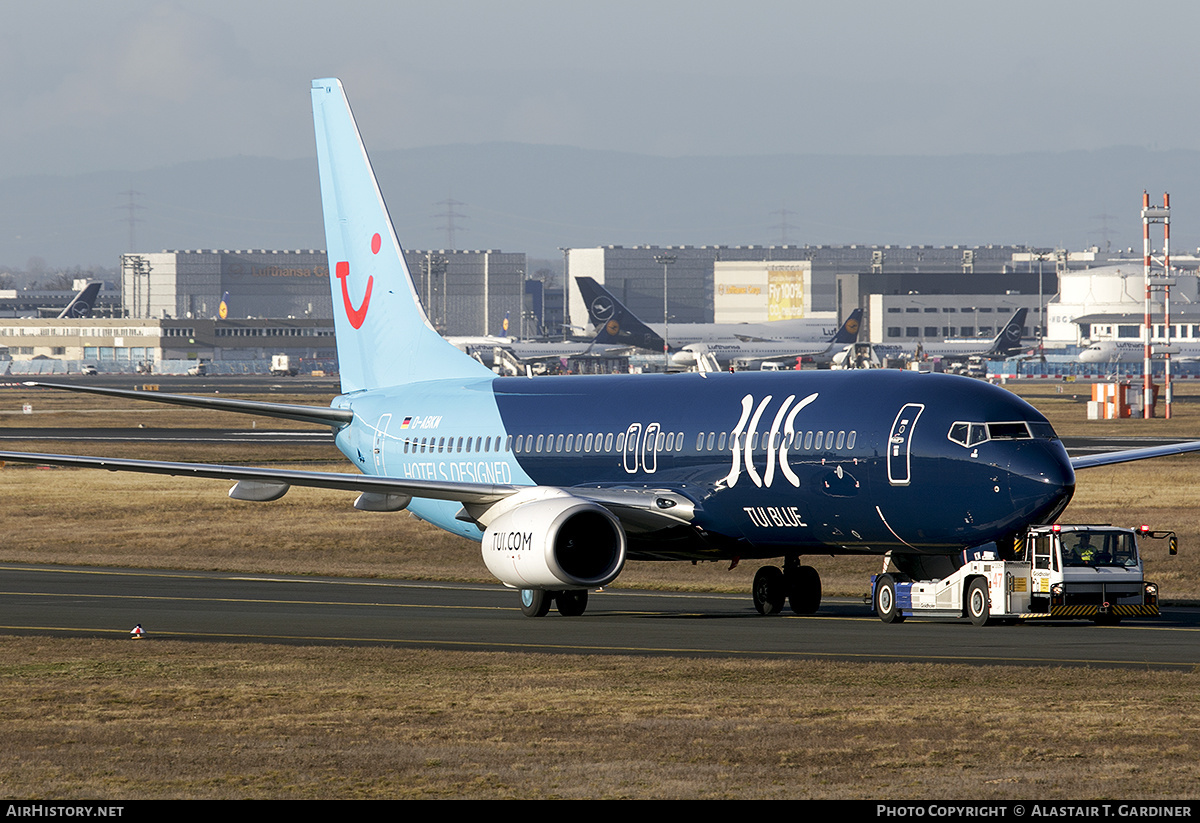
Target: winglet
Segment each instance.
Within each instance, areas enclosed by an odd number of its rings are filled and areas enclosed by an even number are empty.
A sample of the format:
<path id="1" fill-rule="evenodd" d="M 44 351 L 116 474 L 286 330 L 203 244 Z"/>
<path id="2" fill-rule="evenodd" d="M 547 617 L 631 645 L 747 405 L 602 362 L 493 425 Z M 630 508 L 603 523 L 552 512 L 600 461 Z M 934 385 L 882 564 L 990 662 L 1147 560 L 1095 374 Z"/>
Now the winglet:
<path id="1" fill-rule="evenodd" d="M 420 303 L 366 151 L 340 81 L 335 78 L 313 80 L 311 92 L 342 392 L 400 385 L 420 380 L 449 377 L 493 376 L 489 370 L 451 345 L 434 329 Z"/>

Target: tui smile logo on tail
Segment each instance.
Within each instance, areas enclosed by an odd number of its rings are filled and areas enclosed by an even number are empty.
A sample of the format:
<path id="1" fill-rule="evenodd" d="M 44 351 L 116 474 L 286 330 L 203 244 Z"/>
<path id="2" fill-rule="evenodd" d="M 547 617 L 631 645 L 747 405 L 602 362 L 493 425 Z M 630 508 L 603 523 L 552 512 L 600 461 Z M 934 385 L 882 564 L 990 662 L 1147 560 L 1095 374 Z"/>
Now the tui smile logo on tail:
<path id="1" fill-rule="evenodd" d="M 354 329 L 360 329 L 364 322 L 369 305 L 373 286 L 373 276 L 369 277 L 361 306 L 357 308 L 354 307 L 350 296 L 347 281 L 349 274 L 349 261 L 341 261 L 336 264 L 336 277 L 340 280 L 345 311 L 348 319 Z M 373 235 L 371 245 L 373 254 L 378 254 L 381 247 L 381 235 L 377 233 Z"/>

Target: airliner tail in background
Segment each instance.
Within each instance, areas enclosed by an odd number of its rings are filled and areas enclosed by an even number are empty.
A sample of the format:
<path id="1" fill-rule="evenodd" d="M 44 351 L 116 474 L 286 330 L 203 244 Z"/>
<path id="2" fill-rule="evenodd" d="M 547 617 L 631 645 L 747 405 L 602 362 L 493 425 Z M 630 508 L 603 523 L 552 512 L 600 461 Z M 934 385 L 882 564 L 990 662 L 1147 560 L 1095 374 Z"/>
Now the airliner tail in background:
<path id="1" fill-rule="evenodd" d="M 84 287 L 80 289 L 58 316 L 58 319 L 73 318 L 84 318 L 89 317 L 96 303 L 102 285 L 101 281 L 89 281 Z"/>
<path id="2" fill-rule="evenodd" d="M 590 321 L 597 326 L 597 335 L 594 342 L 601 344 L 626 345 L 654 351 L 663 351 L 664 339 L 638 318 L 620 301 L 592 278 L 581 276 L 576 281 L 588 309 Z"/>

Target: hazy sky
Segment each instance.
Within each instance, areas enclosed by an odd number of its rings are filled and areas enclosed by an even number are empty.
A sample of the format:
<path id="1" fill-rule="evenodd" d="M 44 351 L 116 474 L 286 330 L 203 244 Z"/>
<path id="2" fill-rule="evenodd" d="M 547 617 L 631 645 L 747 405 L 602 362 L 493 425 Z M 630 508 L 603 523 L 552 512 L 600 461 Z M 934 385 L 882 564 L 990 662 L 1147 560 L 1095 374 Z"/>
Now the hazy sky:
<path id="1" fill-rule="evenodd" d="M 1056 2 L 1052 0 L 859 2 L 606 0 L 602 2 L 327 0 L 146 0 L 77 2 L 0 0 L 3 127 L 0 131 L 4 178 L 21 174 L 136 169 L 238 154 L 296 158 L 314 154 L 308 89 L 311 78 L 335 75 L 343 79 L 370 149 L 495 141 L 559 144 L 663 155 L 814 153 L 885 154 L 1005 153 L 1134 145 L 1156 148 L 1200 148 L 1200 109 L 1194 98 L 1200 7 L 1194 0 Z"/>

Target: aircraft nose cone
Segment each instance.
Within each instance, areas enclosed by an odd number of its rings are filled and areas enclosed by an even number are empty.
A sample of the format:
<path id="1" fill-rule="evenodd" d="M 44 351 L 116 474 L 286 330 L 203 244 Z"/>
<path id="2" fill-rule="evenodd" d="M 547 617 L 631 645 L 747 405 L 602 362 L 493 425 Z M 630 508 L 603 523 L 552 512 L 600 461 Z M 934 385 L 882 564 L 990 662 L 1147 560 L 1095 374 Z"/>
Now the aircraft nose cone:
<path id="1" fill-rule="evenodd" d="M 1037 440 L 1021 444 L 1010 462 L 1010 488 L 1013 505 L 1020 513 L 1034 522 L 1055 517 L 1069 503 L 1075 488 L 1075 474 L 1065 449 L 1060 441 Z"/>

